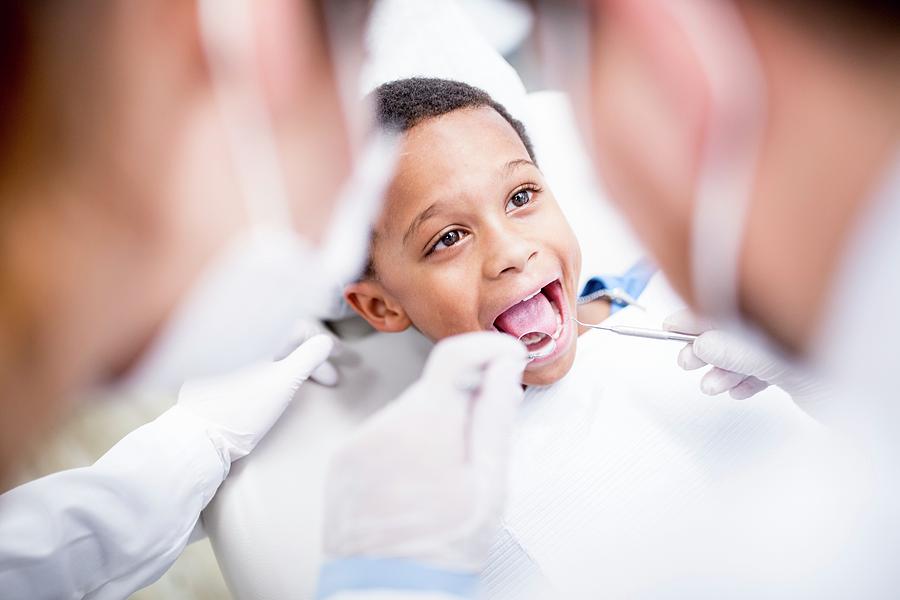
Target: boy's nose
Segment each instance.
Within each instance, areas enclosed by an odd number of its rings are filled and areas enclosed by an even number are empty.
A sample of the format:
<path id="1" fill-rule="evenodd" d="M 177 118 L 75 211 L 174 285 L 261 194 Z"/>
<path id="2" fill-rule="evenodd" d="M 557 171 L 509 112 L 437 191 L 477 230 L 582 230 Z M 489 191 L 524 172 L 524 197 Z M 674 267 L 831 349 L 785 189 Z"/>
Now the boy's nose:
<path id="1" fill-rule="evenodd" d="M 536 257 L 538 252 L 536 246 L 522 237 L 509 235 L 495 236 L 494 242 L 489 246 L 484 263 L 484 274 L 486 278 L 491 279 L 499 278 L 505 274 L 524 271 L 528 263 Z"/>

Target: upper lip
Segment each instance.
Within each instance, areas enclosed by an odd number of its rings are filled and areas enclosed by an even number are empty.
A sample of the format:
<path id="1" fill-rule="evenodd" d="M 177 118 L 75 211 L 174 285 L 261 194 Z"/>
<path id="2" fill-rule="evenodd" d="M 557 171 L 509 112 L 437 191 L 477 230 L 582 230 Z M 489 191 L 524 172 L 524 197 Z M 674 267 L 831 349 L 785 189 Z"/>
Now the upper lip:
<path id="1" fill-rule="evenodd" d="M 494 324 L 499 316 L 518 303 L 527 298 L 534 295 L 550 284 L 557 280 L 562 282 L 561 275 L 557 274 L 548 278 L 538 285 L 532 284 L 524 284 L 517 286 L 516 291 L 510 293 L 502 303 L 500 303 L 501 308 L 495 310 L 490 313 L 487 329 L 492 329 L 496 326 Z"/>

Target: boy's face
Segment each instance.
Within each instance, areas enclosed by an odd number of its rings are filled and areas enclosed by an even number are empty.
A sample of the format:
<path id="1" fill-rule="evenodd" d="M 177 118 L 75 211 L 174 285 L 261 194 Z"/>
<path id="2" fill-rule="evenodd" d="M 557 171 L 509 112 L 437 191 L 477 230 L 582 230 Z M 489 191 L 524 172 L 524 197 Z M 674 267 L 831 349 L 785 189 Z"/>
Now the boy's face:
<path id="1" fill-rule="evenodd" d="M 433 341 L 464 332 L 497 329 L 516 336 L 540 330 L 556 337 L 557 348 L 551 355 L 531 362 L 524 375 L 525 384 L 553 383 L 566 373 L 573 363 L 577 331 L 569 317 L 574 316 L 581 259 L 578 243 L 544 180 L 513 128 L 493 108 L 461 109 L 420 123 L 406 133 L 397 172 L 373 244 L 374 277 L 347 287 L 347 299 L 377 330 L 399 331 L 412 324 Z"/>

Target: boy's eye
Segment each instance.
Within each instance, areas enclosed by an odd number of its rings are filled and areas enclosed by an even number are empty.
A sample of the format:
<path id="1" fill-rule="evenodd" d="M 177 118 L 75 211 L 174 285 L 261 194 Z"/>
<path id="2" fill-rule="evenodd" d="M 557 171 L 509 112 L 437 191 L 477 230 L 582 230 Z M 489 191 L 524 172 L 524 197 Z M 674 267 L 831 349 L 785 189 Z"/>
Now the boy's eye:
<path id="1" fill-rule="evenodd" d="M 435 244 L 431 249 L 431 252 L 447 248 L 456 244 L 468 234 L 460 229 L 447 231 Z"/>
<path id="2" fill-rule="evenodd" d="M 517 208 L 520 208 L 530 202 L 534 191 L 528 189 L 524 189 L 516 192 L 509 200 L 506 206 L 506 211 L 509 212 Z"/>

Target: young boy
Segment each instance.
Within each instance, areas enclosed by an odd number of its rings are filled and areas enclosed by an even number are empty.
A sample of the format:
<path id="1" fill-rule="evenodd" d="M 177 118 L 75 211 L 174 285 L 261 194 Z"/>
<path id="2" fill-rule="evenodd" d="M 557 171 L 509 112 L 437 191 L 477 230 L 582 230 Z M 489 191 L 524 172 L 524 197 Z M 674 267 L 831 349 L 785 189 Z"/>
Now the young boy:
<path id="1" fill-rule="evenodd" d="M 679 596 L 697 596 L 689 582 L 741 581 L 741 563 L 779 567 L 784 561 L 772 556 L 770 540 L 784 530 L 805 526 L 803 519 L 776 519 L 769 527 L 742 518 L 751 508 L 755 514 L 775 514 L 784 505 L 784 496 L 774 493 L 761 499 L 753 490 L 786 487 L 746 476 L 750 473 L 809 473 L 811 452 L 794 452 L 805 437 L 818 435 L 784 397 L 767 393 L 748 404 L 732 403 L 697 393 L 698 381 L 675 366 L 678 344 L 597 333 L 582 336 L 576 361 L 577 328 L 570 317 L 593 323 L 604 321 L 659 327 L 647 314 L 633 308 L 610 316 L 620 305 L 616 302 L 578 303 L 580 248 L 540 170 L 524 127 L 484 92 L 461 83 L 435 79 L 408 79 L 384 84 L 375 93 L 381 124 L 403 132 L 402 153 L 383 215 L 375 230 L 368 273 L 345 290 L 346 301 L 376 329 L 390 332 L 414 326 L 432 341 L 467 331 L 496 329 L 517 337 L 540 331 L 557 340 L 554 353 L 530 363 L 523 378 L 528 388 L 513 442 L 509 495 L 502 530 L 481 580 L 489 598 L 659 597 L 661 589 Z M 641 302 L 666 311 L 674 309 L 665 284 L 641 263 L 620 279 L 591 279 L 582 292 L 590 297 L 621 287 L 620 297 L 641 297 Z M 718 551 L 731 538 L 747 541 L 736 563 Z M 733 587 L 712 588 L 714 597 L 733 595 Z"/>
<path id="2" fill-rule="evenodd" d="M 378 331 L 397 332 L 412 325 L 433 340 L 476 330 L 498 330 L 522 339 L 532 350 L 545 342 L 544 334 L 555 340 L 555 351 L 530 363 L 523 378 L 526 384 L 545 385 L 559 380 L 573 365 L 578 328 L 571 318 L 576 314 L 581 257 L 578 242 L 536 163 L 532 146 L 523 125 L 484 92 L 460 82 L 438 79 L 412 78 L 384 84 L 374 92 L 380 124 L 404 133 L 401 156 L 383 215 L 374 232 L 369 270 L 361 280 L 345 288 L 345 300 Z M 597 302 L 578 307 L 579 319 L 596 323 L 609 315 L 609 303 Z"/>

